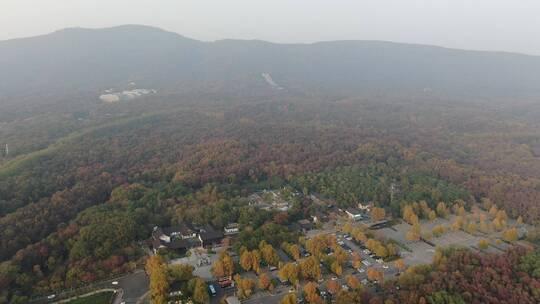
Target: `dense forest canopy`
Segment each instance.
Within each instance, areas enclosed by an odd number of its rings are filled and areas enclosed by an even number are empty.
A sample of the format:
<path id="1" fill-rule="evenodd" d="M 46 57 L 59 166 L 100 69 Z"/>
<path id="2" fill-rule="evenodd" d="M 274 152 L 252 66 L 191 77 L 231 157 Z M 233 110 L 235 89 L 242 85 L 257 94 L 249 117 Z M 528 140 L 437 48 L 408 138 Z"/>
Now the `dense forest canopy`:
<path id="1" fill-rule="evenodd" d="M 0 155 L 0 302 L 54 291 L 134 269 L 142 255 L 139 243 L 148 238 L 153 226 L 177 224 L 191 218 L 220 228 L 232 221 L 252 228 L 240 235 L 242 242 L 254 248 L 264 239 L 275 246 L 298 236 L 275 222 L 278 215 L 253 209 L 245 199 L 251 192 L 267 188 L 286 187 L 331 198 L 344 208 L 362 201 L 372 201 L 398 216 L 404 203 L 426 201 L 433 209 L 438 202 L 461 200 L 470 204 L 487 197 L 512 217 L 522 216 L 528 223 L 537 224 L 540 219 L 540 107 L 539 94 L 540 58 L 509 54 L 458 51 L 430 47 L 373 42 L 341 42 L 306 45 L 278 45 L 255 41 L 221 41 L 207 44 L 150 28 L 123 27 L 98 31 L 72 29 L 37 38 L 0 42 L 0 70 L 10 72 L 0 74 L 0 144 L 10 147 Z M 461 292 L 449 287 L 444 275 L 463 269 L 463 261 L 475 261 L 474 271 L 499 266 L 501 258 L 460 252 L 430 269 L 432 281 L 423 278 L 417 290 L 407 296 L 414 300 L 438 288 L 453 293 L 432 295 L 440 299 Z M 158 90 L 155 94 L 106 104 L 98 98 L 106 89 L 127 90 L 139 85 Z M 507 268 L 538 284 L 538 267 L 519 252 L 508 252 Z M 293 222 L 307 215 L 312 207 L 298 201 L 284 222 Z M 400 192 L 392 202 L 389 197 L 390 184 L 398 184 Z M 269 72 L 280 87 L 269 84 L 261 74 Z M 462 294 L 465 301 L 480 301 L 472 294 Z M 397 292 L 391 296 L 397 300 L 406 296 Z M 122 38 L 107 45 L 112 36 Z"/>

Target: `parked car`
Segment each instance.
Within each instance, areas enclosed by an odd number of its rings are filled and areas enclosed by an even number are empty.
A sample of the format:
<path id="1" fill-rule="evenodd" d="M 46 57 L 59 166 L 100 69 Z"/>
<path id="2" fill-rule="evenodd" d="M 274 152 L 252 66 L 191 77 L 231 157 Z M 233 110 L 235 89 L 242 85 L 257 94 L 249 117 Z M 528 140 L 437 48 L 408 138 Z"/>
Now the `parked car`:
<path id="1" fill-rule="evenodd" d="M 324 291 L 321 292 L 321 297 L 322 297 L 324 301 L 329 302 L 331 300 L 331 296 L 328 292 Z"/>
<path id="2" fill-rule="evenodd" d="M 233 283 L 232 279 L 229 277 L 223 277 L 225 278 L 220 278 L 218 281 L 218 285 L 222 288 L 226 288 L 231 286 Z"/>
<path id="3" fill-rule="evenodd" d="M 207 287 L 209 287 L 209 289 L 211 296 L 216 296 L 217 294 L 215 287 L 211 284 Z"/>

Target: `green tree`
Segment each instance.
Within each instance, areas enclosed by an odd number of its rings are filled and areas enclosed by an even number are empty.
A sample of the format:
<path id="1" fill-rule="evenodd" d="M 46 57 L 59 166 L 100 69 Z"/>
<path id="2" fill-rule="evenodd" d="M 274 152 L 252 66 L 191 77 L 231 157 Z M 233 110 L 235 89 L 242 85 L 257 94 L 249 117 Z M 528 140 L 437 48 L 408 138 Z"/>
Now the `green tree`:
<path id="1" fill-rule="evenodd" d="M 433 304 L 464 304 L 466 303 L 459 295 L 451 294 L 445 291 L 438 291 L 428 296 L 428 303 Z"/>
<path id="2" fill-rule="evenodd" d="M 520 259 L 520 263 L 517 267 L 522 271 L 527 273 L 530 275 L 535 278 L 540 279 L 540 250 L 536 250 L 527 254 Z"/>
<path id="3" fill-rule="evenodd" d="M 193 275 L 194 267 L 190 265 L 184 264 L 176 264 L 174 265 L 170 265 L 168 268 L 168 281 L 172 283 L 172 282 L 179 281 L 188 281 L 192 279 Z"/>

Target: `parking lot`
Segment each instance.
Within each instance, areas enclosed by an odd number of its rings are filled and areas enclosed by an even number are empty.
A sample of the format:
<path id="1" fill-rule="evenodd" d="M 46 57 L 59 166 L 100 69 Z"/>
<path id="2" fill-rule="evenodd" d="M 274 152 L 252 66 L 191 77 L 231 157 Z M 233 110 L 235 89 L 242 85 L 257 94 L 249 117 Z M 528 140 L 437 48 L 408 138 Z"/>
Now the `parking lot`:
<path id="1" fill-rule="evenodd" d="M 356 276 L 362 281 L 367 280 L 367 268 L 373 268 L 383 273 L 386 279 L 387 278 L 394 276 L 399 272 L 394 266 L 392 262 L 385 262 L 379 259 L 372 257 L 373 254 L 366 248 L 361 248 L 363 245 L 358 244 L 349 237 L 347 238 L 344 234 L 334 231 L 332 232 L 327 230 L 318 234 L 335 234 L 339 245 L 351 255 L 354 251 L 360 255 L 362 262 L 362 266 L 358 269 L 354 269 L 351 263 L 348 263 L 343 269 L 343 273 L 342 278 L 352 274 Z M 324 269 L 325 279 L 330 279 L 334 276 L 328 269 Z M 339 280 L 343 280 L 344 285 L 344 279 Z"/>
<path id="2" fill-rule="evenodd" d="M 219 258 L 219 251 L 213 254 L 209 254 L 204 250 L 198 250 L 196 249 L 191 251 L 191 254 L 188 256 L 170 261 L 170 264 L 184 264 L 193 266 L 194 270 L 193 274 L 207 281 L 213 280 L 214 278 L 211 272 L 211 268 L 213 263 Z"/>
<path id="3" fill-rule="evenodd" d="M 356 270 L 358 275 L 361 280 L 367 279 L 367 275 L 366 272 L 367 268 L 374 268 L 379 271 L 383 273 L 385 277 L 395 276 L 398 272 L 394 266 L 392 262 L 385 262 L 380 260 L 382 259 L 377 260 L 369 255 L 369 249 L 363 249 L 358 245 L 354 242 L 350 240 L 344 239 L 344 243 L 349 247 L 350 247 L 353 252 L 357 252 L 360 256 L 363 262 L 363 266 L 359 269 Z"/>
<path id="4" fill-rule="evenodd" d="M 509 245 L 499 241 L 502 237 L 502 232 L 493 231 L 487 234 L 477 230 L 470 233 L 463 230 L 454 230 L 450 228 L 456 219 L 457 215 L 451 215 L 447 218 L 437 218 L 432 221 L 422 220 L 421 225 L 422 231 L 430 233 L 436 225 L 446 227 L 446 231 L 440 236 L 433 236 L 426 241 L 410 241 L 406 239 L 406 235 L 412 226 L 407 223 L 403 222 L 393 226 L 374 231 L 377 236 L 395 240 L 408 249 L 402 251 L 402 257 L 408 266 L 431 263 L 435 253 L 435 249 L 439 247 L 443 248 L 450 246 L 463 246 L 475 250 L 479 250 L 478 245 L 480 241 L 484 239 L 489 241 L 489 247 L 483 250 L 488 252 L 499 253 L 505 250 Z M 467 214 L 471 218 L 478 218 L 481 213 L 487 216 L 484 211 L 475 210 L 475 215 Z M 515 221 L 509 220 L 509 226 L 515 225 Z"/>

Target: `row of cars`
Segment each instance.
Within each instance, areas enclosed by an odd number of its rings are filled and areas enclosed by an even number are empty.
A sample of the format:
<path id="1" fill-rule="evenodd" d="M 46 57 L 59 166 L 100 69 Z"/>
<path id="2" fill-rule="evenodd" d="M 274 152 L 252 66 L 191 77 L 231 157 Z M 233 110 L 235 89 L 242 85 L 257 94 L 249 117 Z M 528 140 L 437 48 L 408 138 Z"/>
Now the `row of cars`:
<path id="1" fill-rule="evenodd" d="M 390 267 L 384 263 L 382 257 L 378 256 L 374 253 L 369 250 L 362 242 L 358 242 L 351 237 L 350 235 L 346 234 L 340 235 L 342 234 L 337 234 L 338 242 L 339 245 L 350 254 L 352 254 L 353 250 L 344 240 L 346 240 L 357 245 L 365 257 L 369 257 L 375 261 L 376 263 L 381 264 L 383 269 L 387 269 Z M 372 263 L 366 259 L 362 259 L 362 264 L 368 267 L 372 266 Z M 365 269 L 359 268 L 356 270 L 361 273 L 365 272 Z"/>

